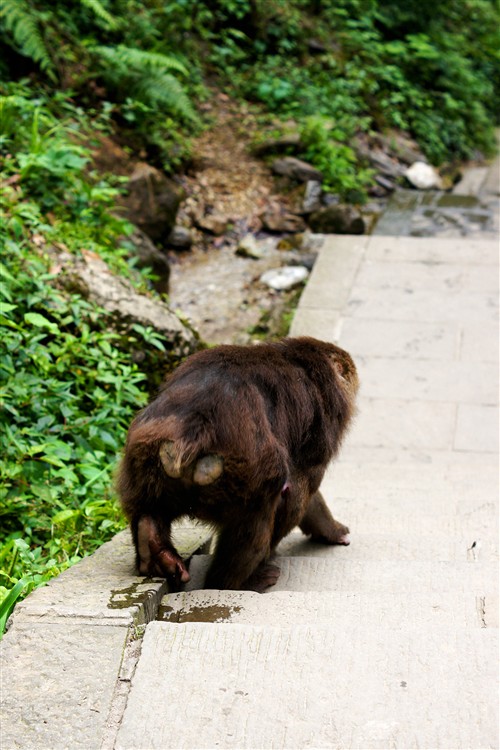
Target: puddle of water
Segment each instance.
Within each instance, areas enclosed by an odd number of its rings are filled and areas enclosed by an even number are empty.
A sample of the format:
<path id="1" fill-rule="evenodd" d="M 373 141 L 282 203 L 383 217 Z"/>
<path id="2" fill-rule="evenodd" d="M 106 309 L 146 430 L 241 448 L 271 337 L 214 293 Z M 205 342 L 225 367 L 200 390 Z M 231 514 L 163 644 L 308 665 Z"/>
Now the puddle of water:
<path id="1" fill-rule="evenodd" d="M 212 605 L 184 607 L 180 610 L 176 610 L 172 607 L 168 605 L 164 605 L 160 606 L 157 619 L 163 622 L 183 623 L 188 622 L 193 622 L 218 623 L 230 620 L 233 614 L 241 611 L 242 607 L 238 606 L 232 606 L 217 604 Z"/>
<path id="2" fill-rule="evenodd" d="M 494 233 L 498 222 L 498 201 L 491 200 L 489 196 L 473 196 L 445 193 L 440 191 L 422 192 L 411 190 L 399 190 L 390 199 L 385 211 L 380 218 L 373 232 L 374 235 L 399 236 L 434 236 L 459 237 L 477 233 L 477 231 Z"/>

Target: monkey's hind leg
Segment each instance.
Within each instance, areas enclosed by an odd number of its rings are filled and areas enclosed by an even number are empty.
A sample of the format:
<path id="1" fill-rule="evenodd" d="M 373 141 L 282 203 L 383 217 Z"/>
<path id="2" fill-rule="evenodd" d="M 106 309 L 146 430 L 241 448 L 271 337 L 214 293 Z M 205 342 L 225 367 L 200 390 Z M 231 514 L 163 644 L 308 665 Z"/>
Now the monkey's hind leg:
<path id="1" fill-rule="evenodd" d="M 311 537 L 311 541 L 327 544 L 337 544 L 346 546 L 350 544 L 349 531 L 348 527 L 335 520 L 320 492 L 318 490 L 312 497 L 305 514 L 299 524 L 299 526 L 303 533 Z"/>

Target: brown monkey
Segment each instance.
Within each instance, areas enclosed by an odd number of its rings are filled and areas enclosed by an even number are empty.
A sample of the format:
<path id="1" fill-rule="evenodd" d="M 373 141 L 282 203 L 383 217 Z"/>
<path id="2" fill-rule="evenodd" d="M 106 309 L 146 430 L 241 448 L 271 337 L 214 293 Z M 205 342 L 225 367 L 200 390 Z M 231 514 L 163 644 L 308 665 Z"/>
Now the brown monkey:
<path id="1" fill-rule="evenodd" d="M 318 489 L 328 463 L 336 453 L 353 414 L 358 382 L 356 368 L 348 353 L 334 345 L 305 337 L 246 347 L 224 345 L 191 355 L 167 380 L 157 398 L 136 417 L 130 428 L 118 482 L 122 505 L 130 522 L 137 555 L 137 564 L 140 574 L 166 576 L 177 585 L 190 580 L 187 568 L 170 540 L 171 521 L 185 515 L 213 523 L 219 533 L 216 551 L 204 585 L 209 588 L 264 590 L 276 582 L 280 570 L 267 562 L 279 541 L 297 525 L 314 540 L 330 544 L 349 544 L 348 528 L 334 519 Z"/>

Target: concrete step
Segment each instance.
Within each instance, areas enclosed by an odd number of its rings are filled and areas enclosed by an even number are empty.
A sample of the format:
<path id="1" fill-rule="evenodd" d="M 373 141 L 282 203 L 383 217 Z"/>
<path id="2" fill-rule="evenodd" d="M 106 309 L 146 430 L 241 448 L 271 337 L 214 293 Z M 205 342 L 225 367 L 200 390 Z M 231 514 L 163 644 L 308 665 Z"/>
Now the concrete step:
<path id="1" fill-rule="evenodd" d="M 309 748 L 450 748 L 461 749 L 497 747 L 496 662 L 491 657 L 497 647 L 497 633 L 494 629 L 430 628 L 409 630 L 356 627 L 351 629 L 301 625 L 287 627 L 193 623 L 175 624 L 156 622 L 147 627 L 140 657 L 114 750 L 208 748 L 285 748 L 289 750 Z"/>
<path id="2" fill-rule="evenodd" d="M 277 552 L 278 557 L 320 557 L 331 560 L 334 565 L 340 560 L 361 561 L 368 562 L 390 560 L 401 562 L 413 560 L 418 561 L 478 562 L 498 560 L 498 541 L 494 532 L 487 538 L 483 537 L 473 541 L 469 538 L 451 538 L 446 534 L 435 533 L 430 527 L 425 535 L 408 534 L 404 535 L 384 533 L 360 533 L 355 530 L 351 535 L 351 544 L 348 549 L 340 546 L 330 546 L 311 542 L 298 530 L 291 533 L 278 545 Z"/>
<path id="3" fill-rule="evenodd" d="M 455 594 L 451 592 L 415 592 L 399 595 L 365 592 L 357 593 L 313 591 L 270 591 L 264 595 L 247 591 L 200 590 L 167 595 L 163 597 L 157 619 L 162 622 L 176 623 L 199 622 L 284 626 L 309 624 L 330 626 L 336 631 L 340 628 L 349 630 L 361 626 L 365 629 L 378 628 L 393 628 L 418 629 L 435 627 L 452 628 L 473 628 L 498 627 L 498 596 L 493 592 L 479 596 L 470 592 Z"/>
<path id="4" fill-rule="evenodd" d="M 432 594 L 439 592 L 450 592 L 454 594 L 474 593 L 479 596 L 484 595 L 485 589 L 491 590 L 496 579 L 498 566 L 493 562 L 477 564 L 473 562 L 408 561 L 395 560 L 361 561 L 350 559 L 348 546 L 335 559 L 324 557 L 276 557 L 276 564 L 280 567 L 281 576 L 271 591 L 302 591 L 356 593 L 382 593 L 398 595 L 428 592 Z M 190 564 L 191 581 L 186 585 L 186 590 L 201 589 L 211 559 L 210 555 L 195 555 Z"/>

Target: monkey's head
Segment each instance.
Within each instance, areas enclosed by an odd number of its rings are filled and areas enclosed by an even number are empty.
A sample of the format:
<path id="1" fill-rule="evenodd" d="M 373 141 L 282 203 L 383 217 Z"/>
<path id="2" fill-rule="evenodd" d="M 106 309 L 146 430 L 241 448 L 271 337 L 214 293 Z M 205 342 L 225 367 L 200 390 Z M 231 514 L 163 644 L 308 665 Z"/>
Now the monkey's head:
<path id="1" fill-rule="evenodd" d="M 347 352 L 332 343 L 329 358 L 332 364 L 334 370 L 342 381 L 342 385 L 349 393 L 352 399 L 354 399 L 359 389 L 359 380 L 356 367 L 351 357 Z"/>

